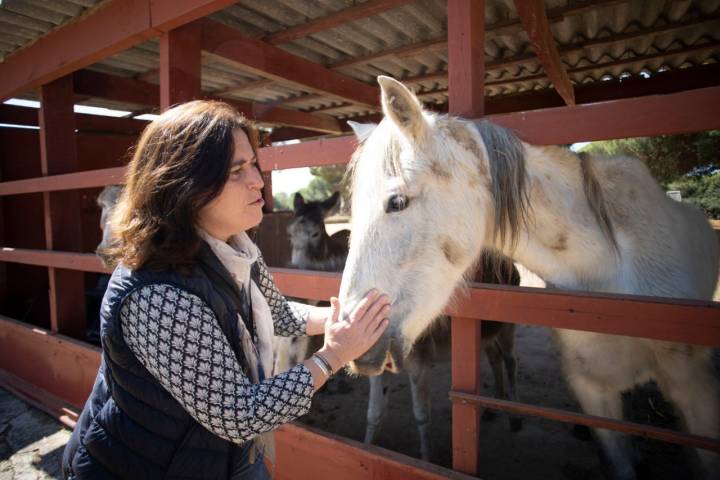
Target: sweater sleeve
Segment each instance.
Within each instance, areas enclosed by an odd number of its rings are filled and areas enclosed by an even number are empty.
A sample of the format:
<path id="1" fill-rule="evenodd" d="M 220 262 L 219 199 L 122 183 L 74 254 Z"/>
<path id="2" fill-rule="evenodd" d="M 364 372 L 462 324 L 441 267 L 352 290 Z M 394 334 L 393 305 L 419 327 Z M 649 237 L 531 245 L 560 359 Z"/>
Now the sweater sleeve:
<path id="1" fill-rule="evenodd" d="M 276 286 L 262 256 L 258 257 L 259 276 L 258 287 L 266 299 L 270 308 L 274 323 L 275 334 L 279 336 L 290 337 L 298 337 L 307 335 L 306 330 L 310 306 L 296 302 L 289 302 L 280 292 Z"/>
<path id="2" fill-rule="evenodd" d="M 203 426 L 224 439 L 241 444 L 264 432 L 272 430 L 309 412 L 314 389 L 312 375 L 302 363 L 288 371 L 254 384 L 246 377 L 212 311 L 199 297 L 174 286 L 162 284 L 151 284 L 135 291 L 126 298 L 120 310 L 120 318 L 124 339 L 137 358 L 170 394 Z"/>

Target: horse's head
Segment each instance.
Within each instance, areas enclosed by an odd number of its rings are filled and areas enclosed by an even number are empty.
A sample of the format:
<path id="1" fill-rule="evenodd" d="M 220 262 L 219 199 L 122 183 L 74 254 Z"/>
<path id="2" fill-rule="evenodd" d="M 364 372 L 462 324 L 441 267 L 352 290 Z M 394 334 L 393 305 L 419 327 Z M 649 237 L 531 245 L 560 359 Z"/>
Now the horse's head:
<path id="1" fill-rule="evenodd" d="M 110 266 L 102 254 L 103 250 L 111 245 L 112 232 L 109 223 L 114 208 L 118 201 L 123 188 L 121 185 L 110 185 L 105 187 L 97 197 L 97 204 L 101 210 L 100 222 L 99 226 L 103 234 L 102 239 L 96 250 L 101 260 L 105 266 Z"/>
<path id="2" fill-rule="evenodd" d="M 479 257 L 488 233 L 494 231 L 493 179 L 487 151 L 478 127 L 467 121 L 426 112 L 415 95 L 402 84 L 388 77 L 379 77 L 385 118 L 376 126 L 352 124 L 360 143 L 351 163 L 352 187 L 352 240 L 340 291 L 340 300 L 346 314 L 371 287 L 390 295 L 392 306 L 390 325 L 376 345 L 350 366 L 353 370 L 366 375 L 380 374 L 386 366 L 399 368 L 416 340 L 445 306 L 463 275 Z"/>
<path id="3" fill-rule="evenodd" d="M 298 254 L 310 255 L 314 252 L 319 252 L 327 235 L 325 228 L 325 218 L 328 214 L 336 205 L 340 197 L 340 192 L 334 192 L 330 197 L 322 201 L 306 201 L 300 193 L 295 193 L 293 205 L 294 217 L 287 229 L 292 246 L 293 254 L 293 264 L 300 266 L 296 260 Z"/>

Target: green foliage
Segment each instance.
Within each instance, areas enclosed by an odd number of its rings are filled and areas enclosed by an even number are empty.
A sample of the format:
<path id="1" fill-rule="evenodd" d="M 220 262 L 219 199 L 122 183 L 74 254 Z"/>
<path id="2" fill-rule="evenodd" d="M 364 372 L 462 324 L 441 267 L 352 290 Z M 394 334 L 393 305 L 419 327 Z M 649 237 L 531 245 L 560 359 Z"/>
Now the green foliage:
<path id="1" fill-rule="evenodd" d="M 691 134 L 667 135 L 594 142 L 583 148 L 584 152 L 612 155 L 627 155 L 639 158 L 646 164 L 652 174 L 666 190 L 680 190 L 683 201 L 698 205 L 710 218 L 720 218 L 720 174 L 700 176 L 688 176 L 687 173 L 699 166 L 720 164 L 720 130 Z"/>
<path id="2" fill-rule="evenodd" d="M 330 165 L 332 166 L 311 167 L 310 172 L 314 177 L 307 186 L 299 190 L 299 191 L 307 201 L 314 201 L 323 200 L 331 196 L 334 192 L 339 190 L 343 197 L 347 199 L 346 194 L 346 189 L 342 181 L 345 173 L 345 165 Z M 279 192 L 273 196 L 274 202 L 274 211 L 293 210 L 293 200 L 295 192 L 288 194 L 284 192 Z"/>
<path id="3" fill-rule="evenodd" d="M 593 153 L 599 153 L 609 155 L 627 155 L 637 157 L 645 163 L 655 178 L 660 182 L 668 182 L 688 172 L 697 166 L 718 163 L 718 155 L 720 151 L 720 131 L 712 131 L 692 134 L 670 135 L 663 135 L 655 137 L 642 137 L 598 142 L 594 142 L 586 146 L 583 151 Z"/>
<path id="4" fill-rule="evenodd" d="M 712 175 L 690 177 L 686 176 L 681 177 L 667 184 L 667 190 L 680 190 L 683 200 L 693 204 L 704 210 L 708 217 L 716 219 L 720 219 L 720 173 L 716 173 Z"/>

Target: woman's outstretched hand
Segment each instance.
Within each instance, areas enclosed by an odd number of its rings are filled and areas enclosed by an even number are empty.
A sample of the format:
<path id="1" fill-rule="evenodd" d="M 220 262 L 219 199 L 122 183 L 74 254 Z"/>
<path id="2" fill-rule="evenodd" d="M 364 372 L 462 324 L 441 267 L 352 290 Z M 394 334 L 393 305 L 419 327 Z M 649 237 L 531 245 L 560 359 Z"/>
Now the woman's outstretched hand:
<path id="1" fill-rule="evenodd" d="M 373 289 L 365 295 L 345 319 L 340 319 L 341 307 L 337 298 L 331 297 L 331 313 L 325 325 L 325 334 L 324 347 L 318 352 L 326 357 L 335 371 L 364 354 L 380 337 L 387 327 L 389 322 L 390 308 L 389 298 Z"/>

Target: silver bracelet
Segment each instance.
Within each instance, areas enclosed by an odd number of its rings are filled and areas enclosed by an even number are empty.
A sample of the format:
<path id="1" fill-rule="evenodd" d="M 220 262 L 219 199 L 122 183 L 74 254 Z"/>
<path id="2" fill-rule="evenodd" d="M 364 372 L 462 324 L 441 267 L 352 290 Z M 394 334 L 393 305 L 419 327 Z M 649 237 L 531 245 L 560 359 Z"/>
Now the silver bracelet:
<path id="1" fill-rule="evenodd" d="M 329 378 L 331 374 L 331 372 L 327 367 L 323 361 L 315 354 L 314 353 L 311 357 L 311 358 L 316 365 L 323 373 L 327 378 Z"/>
<path id="2" fill-rule="evenodd" d="M 322 355 L 317 352 L 313 354 L 321 361 L 325 364 L 325 366 L 332 376 L 334 372 L 332 366 L 328 360 Z"/>

